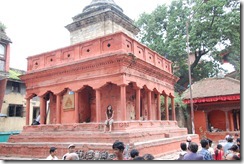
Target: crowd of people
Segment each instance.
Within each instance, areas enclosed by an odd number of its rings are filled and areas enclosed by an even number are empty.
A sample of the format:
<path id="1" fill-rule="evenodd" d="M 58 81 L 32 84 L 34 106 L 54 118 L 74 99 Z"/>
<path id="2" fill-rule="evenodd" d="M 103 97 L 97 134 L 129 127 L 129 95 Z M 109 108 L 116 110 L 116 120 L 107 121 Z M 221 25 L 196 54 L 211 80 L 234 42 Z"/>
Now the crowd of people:
<path id="1" fill-rule="evenodd" d="M 223 145 L 219 143 L 213 149 L 212 144 L 212 140 L 208 139 L 203 139 L 200 141 L 200 145 L 196 143 L 191 141 L 191 137 L 187 137 L 186 142 L 182 142 L 180 145 L 181 151 L 177 160 L 240 160 L 240 139 L 238 134 L 235 134 L 234 138 L 230 135 L 226 137 L 226 144 Z M 100 153 L 99 158 L 93 150 L 89 151 L 85 154 L 81 155 L 82 153 L 75 150 L 75 145 L 71 143 L 68 147 L 68 153 L 64 154 L 61 160 L 155 160 L 155 158 L 152 154 L 148 154 L 140 155 L 140 153 L 137 149 L 133 149 L 128 152 L 126 152 L 124 143 L 120 141 L 115 141 L 112 146 L 113 153 L 109 155 L 105 153 Z M 51 146 L 50 151 L 50 155 L 45 159 L 50 160 L 59 160 L 57 156 L 56 157 L 57 152 L 57 148 Z M 199 151 L 199 147 L 201 148 Z"/>
<path id="2" fill-rule="evenodd" d="M 70 144 L 68 147 L 68 152 L 60 159 L 57 156 L 57 148 L 55 147 L 51 147 L 49 153 L 51 154 L 45 159 L 47 160 L 154 160 L 154 156 L 151 154 L 145 154 L 142 156 L 139 155 L 139 151 L 137 149 L 133 149 L 129 152 L 129 156 L 125 155 L 125 146 L 123 142 L 119 141 L 115 141 L 112 146 L 113 154 L 109 156 L 107 155 L 103 156 L 101 153 L 100 157 L 93 158 L 97 155 L 93 155 L 95 154 L 94 151 L 88 151 L 87 154 L 89 156 L 81 156 L 79 152 L 75 150 L 75 146 L 74 144 Z M 92 154 L 90 153 L 88 152 L 92 152 Z"/>
<path id="3" fill-rule="evenodd" d="M 191 142 L 191 138 L 189 137 L 188 136 L 186 142 L 180 144 L 181 151 L 179 155 L 178 160 L 240 160 L 240 139 L 238 134 L 236 133 L 234 136 L 228 135 L 225 138 L 225 139 L 227 143 L 223 145 L 219 142 L 215 148 L 212 147 L 212 140 L 208 139 L 202 139 L 200 142 L 201 149 L 199 150 L 198 151 L 199 146 L 196 142 Z"/>

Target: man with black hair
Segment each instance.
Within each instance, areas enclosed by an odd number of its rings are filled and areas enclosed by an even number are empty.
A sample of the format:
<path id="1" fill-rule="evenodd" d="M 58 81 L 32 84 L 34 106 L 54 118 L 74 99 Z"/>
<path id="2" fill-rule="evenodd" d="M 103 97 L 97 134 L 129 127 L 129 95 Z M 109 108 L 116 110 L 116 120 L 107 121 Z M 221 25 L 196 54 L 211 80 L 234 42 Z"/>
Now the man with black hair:
<path id="1" fill-rule="evenodd" d="M 178 160 L 183 160 L 184 155 L 187 154 L 187 147 L 186 143 L 182 143 L 180 144 L 181 150 L 181 152 L 180 152 Z"/>
<path id="2" fill-rule="evenodd" d="M 206 139 L 202 139 L 200 143 L 201 143 L 201 145 L 202 149 L 198 152 L 198 154 L 202 155 L 204 160 L 213 160 L 212 156 L 208 150 L 209 148 L 209 141 Z"/>
<path id="3" fill-rule="evenodd" d="M 124 143 L 120 141 L 115 141 L 112 146 L 113 151 L 114 149 L 114 154 L 116 155 L 116 159 L 113 160 L 124 160 L 123 153 L 123 152 L 125 148 Z"/>
<path id="4" fill-rule="evenodd" d="M 194 142 L 191 142 L 188 147 L 188 150 L 191 152 L 188 152 L 185 156 L 184 154 L 183 160 L 203 160 L 203 156 L 199 154 L 197 154 L 198 149 L 198 145 Z"/>
<path id="5" fill-rule="evenodd" d="M 55 147 L 51 147 L 49 153 L 51 154 L 45 159 L 48 160 L 58 160 L 57 155 L 56 157 L 56 152 L 57 148 Z"/>
<path id="6" fill-rule="evenodd" d="M 136 149 L 132 149 L 130 153 L 131 159 L 132 161 L 135 157 L 139 156 L 139 151 Z"/>
<path id="7" fill-rule="evenodd" d="M 212 145 L 213 141 L 211 139 L 207 139 L 209 143 L 209 147 L 208 150 L 210 153 L 212 157 L 213 160 L 215 156 L 214 148 L 213 150 Z"/>

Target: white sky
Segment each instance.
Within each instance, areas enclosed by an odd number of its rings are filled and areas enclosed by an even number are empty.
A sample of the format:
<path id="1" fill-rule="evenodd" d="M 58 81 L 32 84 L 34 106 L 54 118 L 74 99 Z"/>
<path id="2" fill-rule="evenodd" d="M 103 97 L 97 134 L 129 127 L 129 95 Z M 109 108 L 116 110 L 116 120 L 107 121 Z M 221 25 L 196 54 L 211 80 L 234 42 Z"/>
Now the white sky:
<path id="1" fill-rule="evenodd" d="M 64 27 L 72 22 L 72 18 L 78 14 L 82 13 L 83 8 L 91 3 L 92 0 L 0 0 L 0 21 L 7 27 L 6 32 L 12 41 L 10 52 L 10 67 L 23 70 L 27 70 L 27 57 L 49 51 L 68 46 L 70 45 L 70 35 L 68 30 Z M 116 4 L 122 8 L 127 16 L 134 20 L 138 18 L 141 13 L 145 12 L 149 13 L 157 7 L 157 5 L 168 4 L 172 1 L 170 0 L 114 0 Z M 232 66 L 228 66 L 225 68 L 233 70 Z M 138 5 L 139 3 L 143 4 Z"/>
<path id="2" fill-rule="evenodd" d="M 83 8 L 91 3 L 92 0 L 0 0 L 0 21 L 7 27 L 6 31 L 7 35 L 11 38 L 12 42 L 10 52 L 10 67 L 25 70 L 27 69 L 27 57 L 30 56 L 53 50 L 70 45 L 70 38 L 69 31 L 64 27 L 72 22 L 72 17 L 78 14 L 82 13 Z M 168 0 L 144 0 L 142 5 L 138 6 L 138 4 L 143 2 L 140 0 L 114 0 L 116 4 L 120 6 L 124 10 L 124 14 L 125 14 L 133 20 L 137 19 L 140 14 L 144 12 L 150 12 L 156 8 L 158 4 L 163 4 L 170 1 Z"/>

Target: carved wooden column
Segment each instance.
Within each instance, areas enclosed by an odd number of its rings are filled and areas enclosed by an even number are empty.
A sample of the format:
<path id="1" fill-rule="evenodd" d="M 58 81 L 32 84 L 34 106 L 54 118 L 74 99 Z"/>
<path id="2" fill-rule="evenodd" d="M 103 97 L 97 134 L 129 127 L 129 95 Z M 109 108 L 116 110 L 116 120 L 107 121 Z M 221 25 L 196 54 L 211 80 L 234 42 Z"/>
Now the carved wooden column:
<path id="1" fill-rule="evenodd" d="M 45 124 L 46 114 L 46 99 L 45 101 L 44 96 L 41 96 L 40 99 L 40 124 Z"/>
<path id="2" fill-rule="evenodd" d="M 120 93 L 121 107 L 121 113 L 122 111 L 121 115 L 122 121 L 126 121 L 127 118 L 125 117 L 127 116 L 126 111 L 126 85 L 121 85 L 120 88 Z"/>
<path id="3" fill-rule="evenodd" d="M 240 129 L 240 123 L 239 125 L 240 120 L 239 113 L 236 113 L 236 119 L 238 132 Z"/>
<path id="4" fill-rule="evenodd" d="M 100 90 L 98 89 L 96 89 L 96 121 L 97 123 L 101 122 L 101 97 Z"/>
<path id="5" fill-rule="evenodd" d="M 211 127 L 209 125 L 210 123 L 208 118 L 210 118 L 208 116 L 210 111 L 204 110 L 203 113 L 204 111 L 206 123 L 205 124 L 207 131 L 211 132 L 209 131 L 211 131 Z"/>
<path id="6" fill-rule="evenodd" d="M 229 124 L 228 111 L 225 111 L 226 123 L 226 131 L 227 131 L 231 130 L 229 128 Z"/>
<path id="7" fill-rule="evenodd" d="M 26 125 L 29 125 L 30 115 L 30 98 L 26 98 Z"/>
<path id="8" fill-rule="evenodd" d="M 57 94 L 56 97 L 56 124 L 61 124 L 61 94 Z"/>
<path id="9" fill-rule="evenodd" d="M 148 101 L 147 106 L 148 110 L 147 108 L 148 113 L 147 111 L 148 115 L 148 120 L 152 120 L 152 115 L 151 102 L 151 96 L 152 92 L 149 90 L 148 89 L 147 96 L 147 103 Z"/>
<path id="10" fill-rule="evenodd" d="M 165 95 L 165 102 L 164 100 L 165 104 L 165 108 L 166 120 L 169 120 L 169 115 L 168 102 L 168 95 Z"/>
<path id="11" fill-rule="evenodd" d="M 140 88 L 137 88 L 136 91 L 136 120 L 140 120 Z"/>
<path id="12" fill-rule="evenodd" d="M 79 123 L 79 92 L 76 91 L 75 94 L 75 123 Z"/>
<path id="13" fill-rule="evenodd" d="M 157 114 L 158 112 L 157 116 L 157 120 L 161 120 L 161 104 L 160 93 L 158 93 L 157 96 Z"/>
<path id="14" fill-rule="evenodd" d="M 175 105 L 174 98 L 172 95 L 171 100 L 172 114 L 172 120 L 176 121 Z"/>
<path id="15" fill-rule="evenodd" d="M 233 113 L 231 111 L 229 114 L 230 127 L 230 131 L 234 131 L 234 126 Z"/>

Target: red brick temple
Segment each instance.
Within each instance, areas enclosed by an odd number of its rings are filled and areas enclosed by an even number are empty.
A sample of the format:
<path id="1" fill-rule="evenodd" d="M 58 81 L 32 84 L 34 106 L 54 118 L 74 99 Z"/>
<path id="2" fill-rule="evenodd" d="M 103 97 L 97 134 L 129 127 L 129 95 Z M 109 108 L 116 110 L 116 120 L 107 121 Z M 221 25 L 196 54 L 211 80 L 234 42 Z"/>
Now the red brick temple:
<path id="1" fill-rule="evenodd" d="M 178 78 L 172 74 L 172 62 L 168 60 L 134 39 L 139 30 L 127 16 L 123 14 L 123 10 L 112 0 L 93 0 L 90 5 L 86 6 L 81 14 L 73 17 L 73 22 L 65 27 L 70 31 L 71 46 L 70 46 L 33 56 L 27 57 L 28 63 L 27 74 L 20 76 L 27 86 L 26 95 L 26 124 L 21 134 L 10 137 L 9 141 L 4 144 L 0 144 L 0 155 L 14 155 L 24 157 L 29 157 L 44 158 L 49 155 L 49 146 L 56 146 L 58 149 L 58 156 L 60 159 L 67 150 L 67 146 L 71 143 L 75 144 L 77 150 L 85 150 L 112 151 L 112 143 L 116 140 L 122 141 L 131 148 L 137 148 L 141 154 L 150 153 L 157 157 L 163 154 L 173 152 L 180 149 L 180 143 L 185 142 L 187 134 L 187 128 L 179 128 L 176 119 L 174 101 L 174 85 Z M 29 110 L 30 102 L 32 98 L 40 98 L 40 105 L 41 125 L 35 126 L 31 126 Z M 114 121 L 112 133 L 103 133 L 103 129 L 105 118 L 105 112 L 108 105 L 112 105 L 114 112 Z M 164 98 L 166 115 L 166 120 L 161 120 L 161 98 Z M 193 141 L 198 142 L 198 135 L 191 135 Z M 172 108 L 170 117 L 170 111 L 168 105 L 170 101 Z"/>

